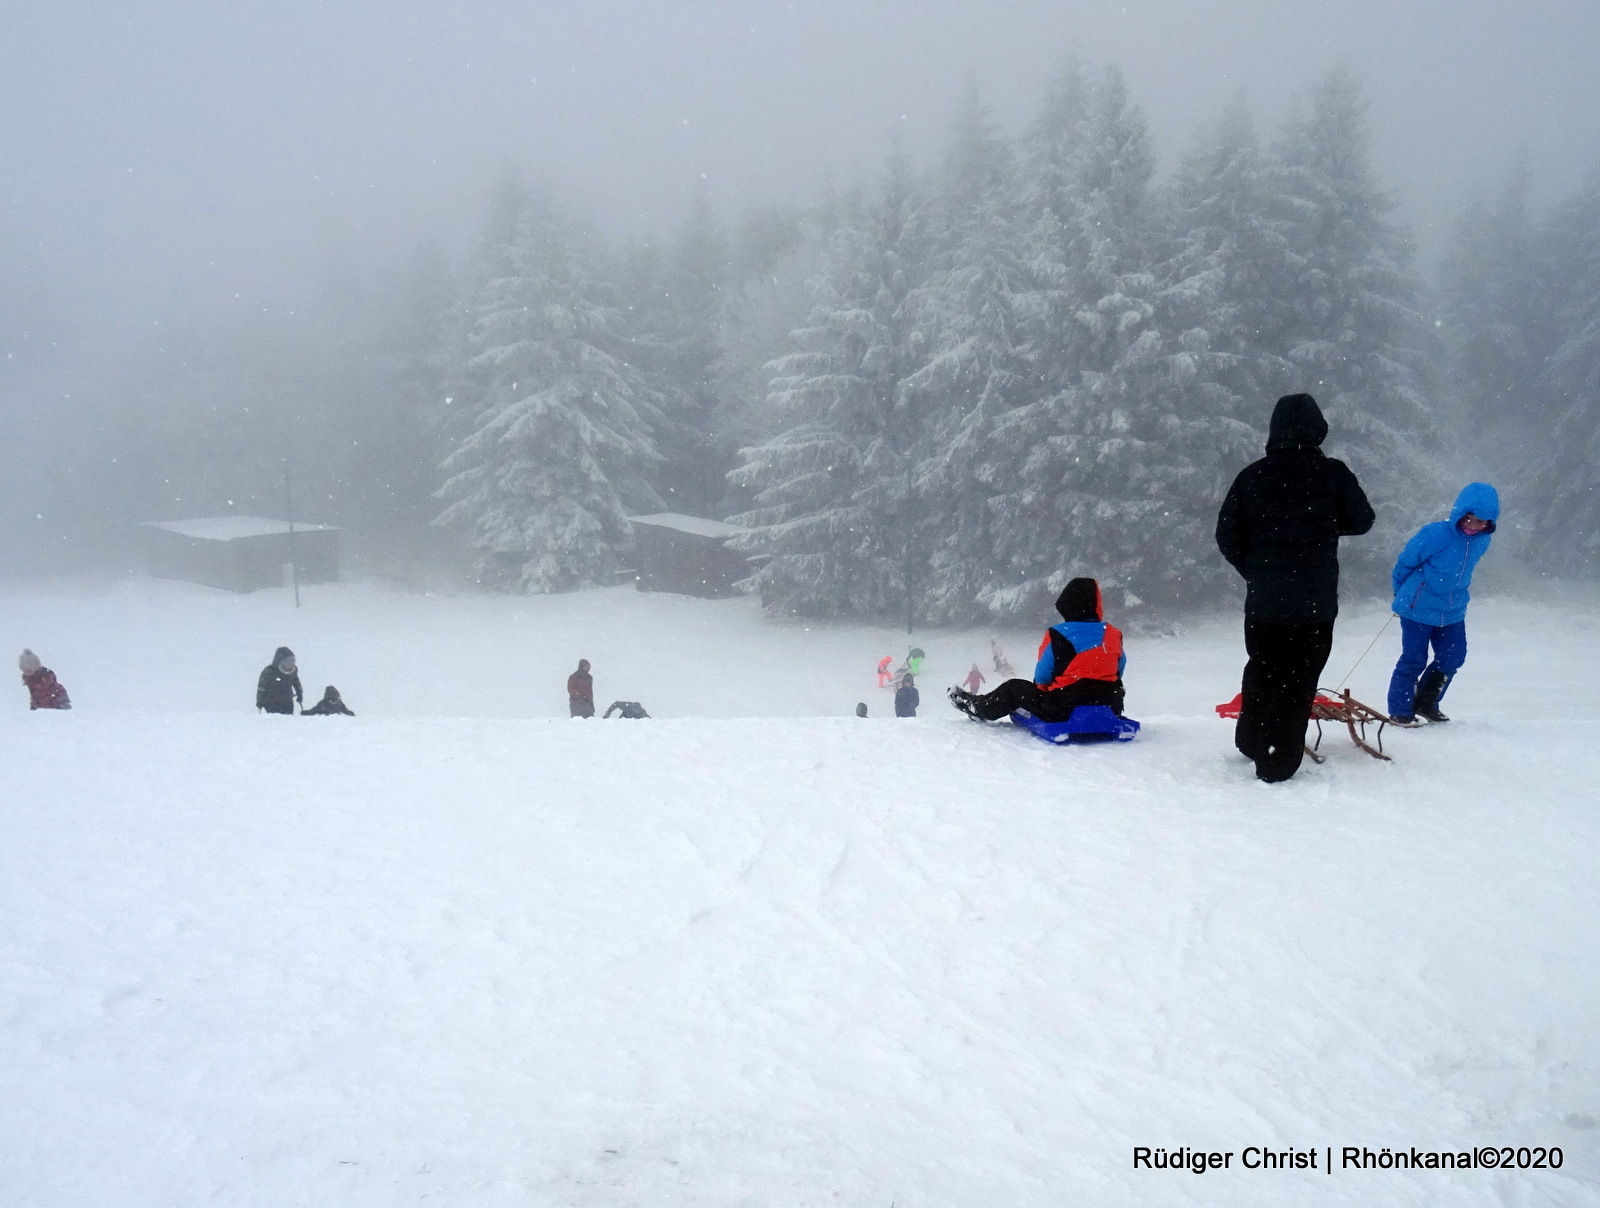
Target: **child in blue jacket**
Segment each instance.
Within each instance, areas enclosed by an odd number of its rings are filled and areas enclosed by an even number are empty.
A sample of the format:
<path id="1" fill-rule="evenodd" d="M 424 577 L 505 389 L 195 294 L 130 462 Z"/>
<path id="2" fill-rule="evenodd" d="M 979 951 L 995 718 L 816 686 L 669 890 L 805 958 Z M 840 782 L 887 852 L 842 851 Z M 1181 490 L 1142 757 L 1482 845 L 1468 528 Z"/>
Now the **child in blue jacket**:
<path id="1" fill-rule="evenodd" d="M 1427 524 L 1406 544 L 1392 572 L 1393 611 L 1402 621 L 1402 652 L 1392 675 L 1388 696 L 1388 712 L 1397 722 L 1412 723 L 1419 716 L 1433 722 L 1448 721 L 1439 706 L 1447 687 L 1467 656 L 1465 617 L 1470 598 L 1470 582 L 1475 566 L 1490 545 L 1501 505 L 1494 486 L 1476 481 L 1461 489 L 1448 520 Z"/>

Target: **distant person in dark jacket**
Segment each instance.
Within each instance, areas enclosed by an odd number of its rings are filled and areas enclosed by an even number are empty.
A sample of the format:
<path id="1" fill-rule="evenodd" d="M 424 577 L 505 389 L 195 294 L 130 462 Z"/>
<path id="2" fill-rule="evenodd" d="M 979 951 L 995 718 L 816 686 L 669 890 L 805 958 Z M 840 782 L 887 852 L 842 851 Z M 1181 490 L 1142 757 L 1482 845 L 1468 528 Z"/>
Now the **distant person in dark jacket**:
<path id="1" fill-rule="evenodd" d="M 301 716 L 329 716 L 333 715 L 356 716 L 344 703 L 336 687 L 328 685 L 322 698 L 314 707 L 302 710 Z"/>
<path id="2" fill-rule="evenodd" d="M 968 715 L 987 722 L 1002 719 L 1019 708 L 1046 722 L 1066 722 L 1078 705 L 1104 705 L 1121 715 L 1125 698 L 1122 677 L 1126 664 L 1121 631 L 1103 620 L 1103 603 L 1097 580 L 1079 576 L 1068 583 L 1055 603 L 1063 621 L 1047 630 L 1041 642 L 1032 681 L 1016 678 L 1004 681 L 988 694 L 977 695 L 957 687 L 948 691 L 953 704 Z"/>
<path id="3" fill-rule="evenodd" d="M 897 718 L 916 717 L 916 711 L 920 703 L 920 695 L 915 685 L 914 675 L 904 674 L 901 679 L 894 698 L 895 715 Z"/>
<path id="4" fill-rule="evenodd" d="M 1320 448 L 1329 428 L 1313 397 L 1298 393 L 1278 400 L 1271 419 L 1265 456 L 1239 472 L 1220 509 L 1215 537 L 1223 557 L 1246 579 L 1245 641 L 1248 660 L 1242 678 L 1242 706 L 1234 739 L 1239 750 L 1255 762 L 1258 778 L 1273 783 L 1291 778 L 1300 766 L 1311 704 L 1331 647 L 1334 621 L 1338 610 L 1338 538 L 1368 533 L 1375 515 L 1356 477 L 1342 461 L 1325 456 Z"/>
<path id="5" fill-rule="evenodd" d="M 296 702 L 303 704 L 303 690 L 297 671 L 295 656 L 288 647 L 279 647 L 269 665 L 263 669 L 258 679 L 256 706 L 260 712 L 294 715 Z"/>
<path id="6" fill-rule="evenodd" d="M 621 719 L 648 719 L 650 716 L 640 703 L 631 701 L 614 701 L 605 712 L 602 719 L 609 719 L 615 711 Z"/>
<path id="7" fill-rule="evenodd" d="M 53 671 L 43 666 L 38 656 L 30 649 L 24 649 L 19 657 L 18 663 L 22 679 L 29 692 L 30 710 L 48 709 L 69 710 L 72 705 L 66 689 L 58 681 Z"/>
<path id="8" fill-rule="evenodd" d="M 593 718 L 595 710 L 593 695 L 593 683 L 590 671 L 590 662 L 586 659 L 580 659 L 576 671 L 567 679 L 567 690 L 569 698 L 569 711 L 571 717 Z"/>

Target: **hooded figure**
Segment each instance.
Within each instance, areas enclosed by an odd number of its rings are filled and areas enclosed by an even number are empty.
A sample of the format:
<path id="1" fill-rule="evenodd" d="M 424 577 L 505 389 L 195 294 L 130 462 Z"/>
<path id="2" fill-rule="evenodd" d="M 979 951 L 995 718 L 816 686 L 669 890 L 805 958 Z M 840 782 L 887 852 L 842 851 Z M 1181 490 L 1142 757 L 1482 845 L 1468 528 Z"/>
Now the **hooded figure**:
<path id="1" fill-rule="evenodd" d="M 1293 776 L 1301 762 L 1311 702 L 1331 647 L 1333 623 L 1338 611 L 1338 542 L 1341 537 L 1367 533 L 1376 517 L 1356 477 L 1342 461 L 1324 456 L 1320 448 L 1329 428 L 1312 396 L 1298 393 L 1279 399 L 1272 414 L 1265 457 L 1244 468 L 1234 480 L 1217 516 L 1216 542 L 1224 558 L 1246 579 L 1245 638 L 1248 660 L 1242 679 L 1242 707 L 1234 739 L 1239 750 L 1255 761 L 1259 778 L 1277 782 Z"/>
<path id="2" fill-rule="evenodd" d="M 1393 611 L 1401 619 L 1402 652 L 1392 675 L 1388 697 L 1388 712 L 1397 721 L 1408 723 L 1421 716 L 1436 723 L 1449 720 L 1438 708 L 1443 695 L 1467 653 L 1465 623 L 1472 573 L 1489 546 L 1501 511 L 1498 494 L 1492 485 L 1475 481 L 1461 490 L 1447 520 L 1430 523 L 1418 531 L 1402 550 L 1392 573 Z"/>
<path id="3" fill-rule="evenodd" d="M 990 693 L 978 695 L 953 687 L 949 697 L 958 709 L 982 720 L 997 720 L 1021 708 L 1047 723 L 1066 721 L 1078 705 L 1105 705 L 1121 716 L 1125 695 L 1122 678 L 1126 663 L 1121 631 L 1104 622 L 1102 599 L 1097 580 L 1084 577 L 1070 580 L 1055 604 L 1064 621 L 1048 629 L 1041 642 L 1032 682 L 1020 679 L 1007 680 Z"/>
<path id="4" fill-rule="evenodd" d="M 576 671 L 567 679 L 567 690 L 569 698 L 569 713 L 571 717 L 593 718 L 595 710 L 593 695 L 593 683 L 590 671 L 590 662 L 586 659 L 580 659 Z"/>
<path id="5" fill-rule="evenodd" d="M 30 649 L 24 649 L 18 659 L 19 668 L 24 685 L 28 688 L 30 699 L 30 710 L 47 709 L 68 710 L 72 706 L 67 692 L 57 679 L 53 671 L 43 666 L 38 656 Z"/>
<path id="6" fill-rule="evenodd" d="M 297 671 L 297 665 L 293 652 L 287 647 L 279 647 L 269 665 L 263 669 L 258 679 L 256 706 L 262 712 L 294 715 L 296 701 L 303 705 L 303 690 Z"/>
<path id="7" fill-rule="evenodd" d="M 916 711 L 920 703 L 920 695 L 915 685 L 914 675 L 906 674 L 902 678 L 895 694 L 894 701 L 895 714 L 897 718 L 916 717 Z"/>
<path id="8" fill-rule="evenodd" d="M 345 704 L 335 686 L 329 685 L 325 689 L 322 699 L 314 706 L 308 709 L 302 709 L 301 716 L 324 716 L 335 715 L 356 716 Z"/>
<path id="9" fill-rule="evenodd" d="M 1235 479 L 1219 511 L 1215 537 L 1222 555 L 1247 580 L 1246 617 L 1278 624 L 1294 625 L 1334 621 L 1338 610 L 1338 539 L 1368 533 L 1376 517 L 1357 479 L 1343 462 L 1324 455 L 1320 447 L 1328 432 L 1327 423 L 1312 396 L 1299 393 L 1279 399 L 1271 419 L 1265 457 L 1244 468 Z"/>

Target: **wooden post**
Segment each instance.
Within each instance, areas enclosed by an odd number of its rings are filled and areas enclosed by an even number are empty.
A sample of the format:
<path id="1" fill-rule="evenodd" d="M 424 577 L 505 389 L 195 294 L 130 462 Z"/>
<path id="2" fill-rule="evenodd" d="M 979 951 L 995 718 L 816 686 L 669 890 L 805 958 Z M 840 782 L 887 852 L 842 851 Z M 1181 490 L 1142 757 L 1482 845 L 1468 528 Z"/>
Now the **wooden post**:
<path id="1" fill-rule="evenodd" d="M 288 461 L 286 457 L 283 462 L 286 504 L 286 510 L 290 540 L 289 544 L 291 573 L 295 607 L 299 609 L 301 604 L 298 581 L 298 572 L 293 511 L 292 492 Z"/>

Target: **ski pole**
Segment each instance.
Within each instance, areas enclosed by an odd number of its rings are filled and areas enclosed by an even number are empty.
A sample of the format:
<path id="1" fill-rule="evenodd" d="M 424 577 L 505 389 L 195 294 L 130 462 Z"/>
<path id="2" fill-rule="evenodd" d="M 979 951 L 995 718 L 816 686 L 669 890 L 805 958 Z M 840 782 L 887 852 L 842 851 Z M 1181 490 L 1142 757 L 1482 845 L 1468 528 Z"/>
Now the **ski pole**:
<path id="1" fill-rule="evenodd" d="M 1368 646 L 1337 685 L 1336 691 L 1342 689 L 1371 650 L 1386 631 L 1396 614 L 1391 613 L 1390 617 L 1385 621 L 1384 625 Z"/>

